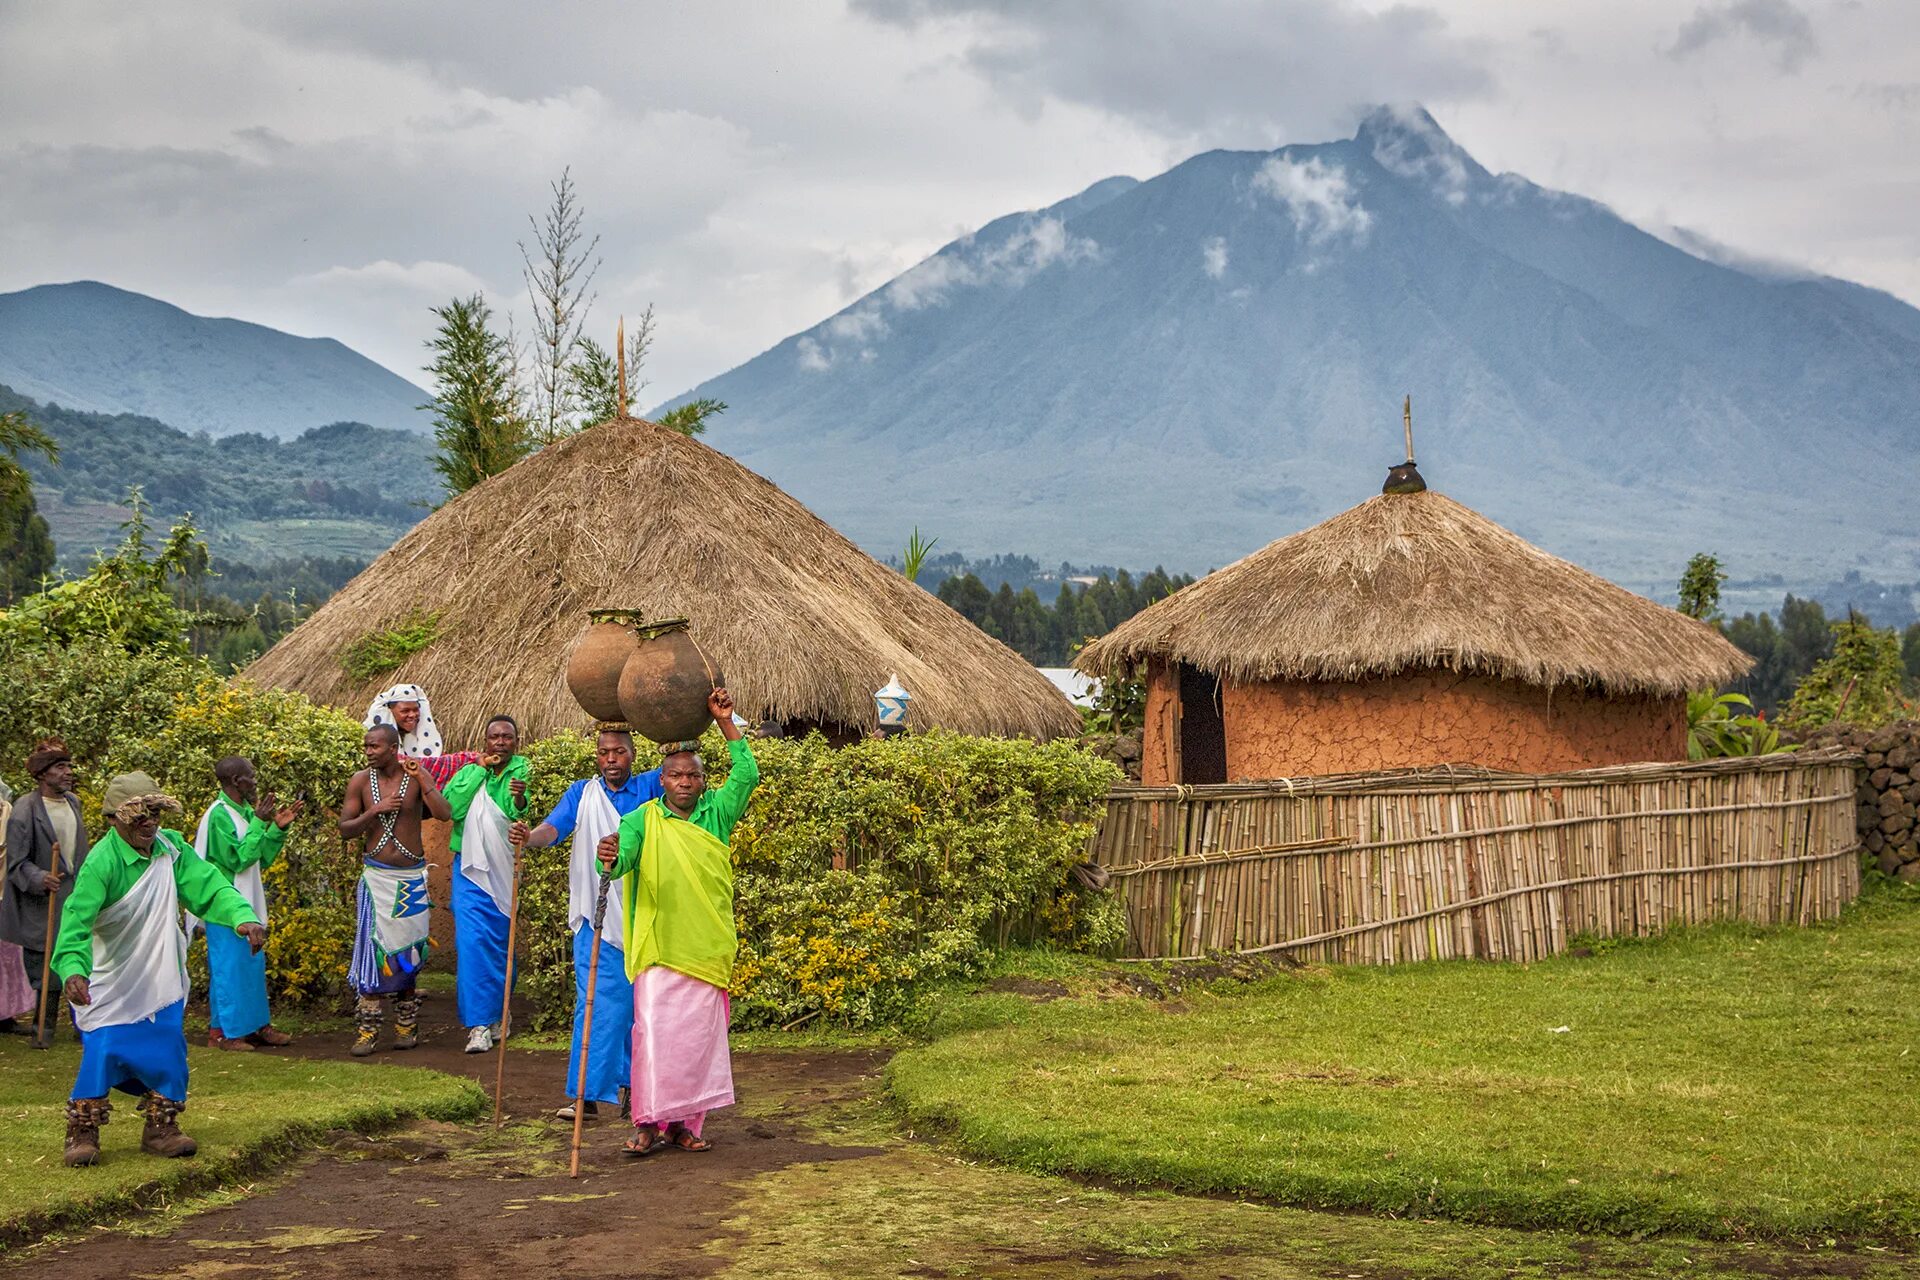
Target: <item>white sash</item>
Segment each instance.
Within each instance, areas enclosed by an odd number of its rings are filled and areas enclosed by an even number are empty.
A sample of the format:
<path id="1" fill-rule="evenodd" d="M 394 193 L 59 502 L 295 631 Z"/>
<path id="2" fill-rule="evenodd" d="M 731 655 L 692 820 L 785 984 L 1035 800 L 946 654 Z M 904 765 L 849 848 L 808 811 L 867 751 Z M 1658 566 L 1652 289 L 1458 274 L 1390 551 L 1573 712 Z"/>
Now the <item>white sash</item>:
<path id="1" fill-rule="evenodd" d="M 576 822 L 571 851 L 569 887 L 569 926 L 572 931 L 590 927 L 600 878 L 596 851 L 600 838 L 618 832 L 621 816 L 613 805 L 601 779 L 593 778 L 583 787 L 576 813 Z M 624 951 L 624 915 L 617 886 L 609 892 L 601 938 Z"/>
<path id="2" fill-rule="evenodd" d="M 508 820 L 483 783 L 462 824 L 461 866 L 464 875 L 487 893 L 502 914 L 511 913 L 513 906 L 514 851 L 508 838 Z"/>
<path id="3" fill-rule="evenodd" d="M 194 852 L 203 860 L 210 861 L 210 822 L 217 810 L 226 809 L 235 829 L 236 839 L 243 843 L 250 829 L 250 816 L 221 798 L 216 798 L 202 816 L 193 843 Z M 255 862 L 241 870 L 233 879 L 233 885 L 247 900 L 263 926 L 268 923 L 267 906 L 259 863 Z M 199 919 L 188 912 L 185 917 L 188 935 L 204 925 Z"/>
<path id="4" fill-rule="evenodd" d="M 174 867 L 175 851 L 158 837 L 148 866 L 125 896 L 103 908 L 95 918 L 92 941 L 91 1004 L 73 1007 L 74 1018 L 83 1032 L 146 1020 L 162 1009 L 185 998 L 187 939 L 179 924 Z"/>
<path id="5" fill-rule="evenodd" d="M 363 864 L 362 879 L 368 892 L 375 945 L 382 956 L 401 954 L 429 939 L 430 913 L 425 867 L 394 868 L 373 864 Z"/>

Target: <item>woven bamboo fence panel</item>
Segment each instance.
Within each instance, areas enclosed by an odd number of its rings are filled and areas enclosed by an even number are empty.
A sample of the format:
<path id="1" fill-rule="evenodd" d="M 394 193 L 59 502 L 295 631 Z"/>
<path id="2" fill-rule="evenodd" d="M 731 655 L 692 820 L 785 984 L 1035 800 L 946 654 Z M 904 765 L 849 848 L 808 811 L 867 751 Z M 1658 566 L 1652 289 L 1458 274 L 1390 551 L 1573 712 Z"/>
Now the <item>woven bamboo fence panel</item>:
<path id="1" fill-rule="evenodd" d="M 1622 766 L 1552 775 L 1514 775 L 1467 767 L 1187 787 L 1121 788 L 1111 793 L 1089 857 L 1109 871 L 1130 923 L 1125 954 L 1138 958 L 1196 958 L 1208 952 L 1284 952 L 1301 959 L 1349 963 L 1392 963 L 1459 957 L 1528 961 L 1562 950 L 1573 936 L 1650 934 L 1675 924 L 1739 919 L 1766 924 L 1830 919 L 1860 891 L 1855 815 L 1856 755 L 1829 751 L 1711 762 Z"/>

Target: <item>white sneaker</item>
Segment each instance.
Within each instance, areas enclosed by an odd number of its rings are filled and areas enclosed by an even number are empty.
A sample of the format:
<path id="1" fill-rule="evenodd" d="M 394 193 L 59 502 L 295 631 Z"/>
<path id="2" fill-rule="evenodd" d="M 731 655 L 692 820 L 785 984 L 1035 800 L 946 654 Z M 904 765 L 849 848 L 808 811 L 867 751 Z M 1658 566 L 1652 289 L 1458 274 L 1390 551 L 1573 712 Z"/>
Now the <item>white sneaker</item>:
<path id="1" fill-rule="evenodd" d="M 494 1047 L 494 1040 L 489 1028 L 485 1026 L 478 1026 L 470 1029 L 469 1035 L 464 1051 L 469 1054 L 476 1054 L 488 1052 Z"/>

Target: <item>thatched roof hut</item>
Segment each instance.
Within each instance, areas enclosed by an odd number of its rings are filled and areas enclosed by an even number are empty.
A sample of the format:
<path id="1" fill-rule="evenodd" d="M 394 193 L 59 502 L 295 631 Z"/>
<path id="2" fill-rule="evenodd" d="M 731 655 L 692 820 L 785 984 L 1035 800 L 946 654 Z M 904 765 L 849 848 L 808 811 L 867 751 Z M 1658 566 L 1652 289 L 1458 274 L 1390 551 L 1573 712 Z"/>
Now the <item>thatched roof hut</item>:
<path id="1" fill-rule="evenodd" d="M 895 672 L 912 695 L 911 724 L 988 735 L 1048 738 L 1078 732 L 1079 716 L 1046 676 L 927 592 L 878 563 L 770 482 L 707 446 L 650 422 L 626 418 L 601 424 L 542 450 L 435 511 L 245 671 L 248 676 L 359 713 L 386 684 L 402 679 L 426 686 L 450 748 L 475 741 L 487 716 L 505 711 L 535 735 L 591 724 L 565 687 L 564 668 L 593 608 L 626 608 L 654 617 L 683 617 L 723 673 L 744 717 L 849 732 L 874 724 L 873 693 Z M 415 614 L 438 610 L 434 643 L 375 680 L 354 680 L 341 663 L 346 648 Z"/>
<path id="2" fill-rule="evenodd" d="M 1438 492 L 1383 493 L 1308 530 L 1283 538 L 1152 606 L 1083 650 L 1075 665 L 1098 676 L 1146 664 L 1150 679 L 1146 779 L 1159 782 L 1328 773 L 1464 762 L 1538 772 L 1684 755 L 1684 695 L 1743 675 L 1752 662 L 1714 629 L 1558 559 Z M 1227 740 L 1217 753 L 1207 739 L 1215 733 Z"/>

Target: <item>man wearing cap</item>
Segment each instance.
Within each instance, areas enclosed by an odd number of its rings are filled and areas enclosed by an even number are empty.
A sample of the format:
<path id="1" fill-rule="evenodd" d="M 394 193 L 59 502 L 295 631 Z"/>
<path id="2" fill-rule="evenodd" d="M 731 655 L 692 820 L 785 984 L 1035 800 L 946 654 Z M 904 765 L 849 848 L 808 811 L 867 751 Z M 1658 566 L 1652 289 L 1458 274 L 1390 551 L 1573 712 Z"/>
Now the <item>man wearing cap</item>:
<path id="1" fill-rule="evenodd" d="M 52 947 L 59 914 L 70 892 L 74 875 L 83 863 L 88 850 L 88 836 L 78 798 L 72 794 L 73 770 L 69 753 L 60 738 L 42 739 L 28 756 L 27 767 L 36 787 L 15 804 L 6 827 L 7 893 L 0 900 L 0 938 L 21 947 L 28 978 L 38 998 L 47 951 Z M 50 1040 L 56 1020 L 58 989 L 45 995 L 56 1007 L 48 1009 L 47 1027 Z M 48 929 L 50 899 L 56 922 L 55 932 Z"/>
<path id="2" fill-rule="evenodd" d="M 91 1165 L 99 1159 L 99 1128 L 111 1114 L 110 1091 L 117 1089 L 142 1098 L 142 1151 L 164 1157 L 192 1156 L 198 1145 L 180 1131 L 177 1119 L 186 1106 L 188 1067 L 183 1022 L 187 942 L 178 917 L 181 906 L 207 922 L 234 930 L 256 954 L 265 944 L 265 931 L 246 899 L 210 865 L 194 855 L 181 833 L 160 828 L 160 815 L 182 808 L 148 774 L 131 772 L 112 779 L 102 802 L 111 830 L 92 849 L 76 875 L 60 924 L 52 962 L 82 1033 L 82 1058 L 68 1106 L 64 1161 L 68 1166 Z"/>
<path id="3" fill-rule="evenodd" d="M 733 700 L 725 688 L 715 688 L 707 706 L 728 744 L 731 766 L 724 785 L 709 792 L 697 742 L 674 743 L 665 747 L 660 775 L 663 793 L 622 818 L 618 832 L 601 838 L 596 852 L 608 875 L 618 878 L 624 917 L 626 970 L 635 985 L 630 1109 L 635 1131 L 623 1150 L 642 1157 L 669 1145 L 688 1151 L 706 1151 L 711 1144 L 701 1136 L 705 1113 L 734 1101 L 727 1037 L 729 1014 L 728 989 L 738 944 L 733 912 L 733 872 L 729 838 L 760 778 L 756 761 L 733 717 Z"/>

